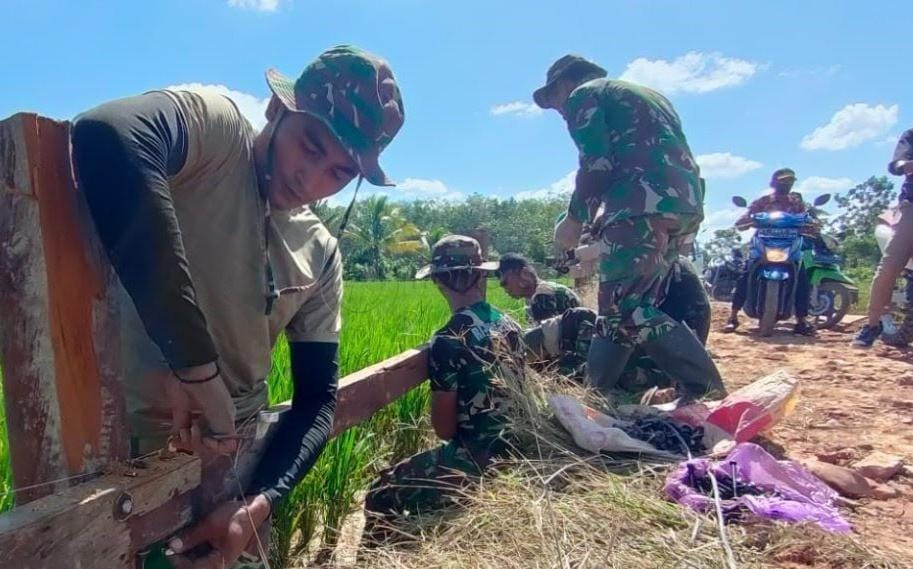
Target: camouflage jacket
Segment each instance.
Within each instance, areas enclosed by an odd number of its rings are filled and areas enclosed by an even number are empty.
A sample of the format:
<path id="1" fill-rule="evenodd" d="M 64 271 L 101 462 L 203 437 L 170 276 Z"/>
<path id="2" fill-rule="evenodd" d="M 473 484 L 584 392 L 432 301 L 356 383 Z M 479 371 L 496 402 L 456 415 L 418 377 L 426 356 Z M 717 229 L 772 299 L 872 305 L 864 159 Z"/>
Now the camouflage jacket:
<path id="1" fill-rule="evenodd" d="M 472 450 L 489 450 L 501 436 L 505 426 L 506 396 L 502 376 L 508 369 L 513 373 L 522 373 L 522 355 L 520 347 L 520 327 L 515 321 L 484 301 L 462 309 L 454 314 L 448 323 L 432 337 L 429 361 L 431 387 L 432 391 L 457 391 L 457 432 L 455 439 Z"/>
<path id="2" fill-rule="evenodd" d="M 527 312 L 531 321 L 538 323 L 550 318 L 561 315 L 569 309 L 580 306 L 581 302 L 577 294 L 569 288 L 561 284 L 547 281 L 540 281 L 535 293 L 527 301 Z"/>
<path id="3" fill-rule="evenodd" d="M 698 168 L 681 127 L 680 119 L 671 104 L 663 95 L 645 87 L 622 81 L 602 78 L 584 83 L 572 92 L 567 101 L 564 110 L 569 132 L 579 151 L 579 168 L 568 214 L 578 221 L 587 222 L 600 203 L 604 205 L 604 226 L 633 217 L 655 214 L 685 214 L 703 217 L 703 187 Z"/>

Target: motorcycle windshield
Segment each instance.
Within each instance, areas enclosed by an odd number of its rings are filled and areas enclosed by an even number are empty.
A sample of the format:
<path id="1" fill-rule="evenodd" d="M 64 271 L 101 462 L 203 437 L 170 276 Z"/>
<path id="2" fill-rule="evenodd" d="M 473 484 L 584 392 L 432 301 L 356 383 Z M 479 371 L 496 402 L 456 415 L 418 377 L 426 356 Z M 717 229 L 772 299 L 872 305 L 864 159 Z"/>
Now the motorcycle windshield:
<path id="1" fill-rule="evenodd" d="M 757 228 L 794 228 L 798 229 L 810 221 L 810 217 L 805 213 L 800 214 L 780 212 L 763 212 L 752 215 L 752 218 Z"/>

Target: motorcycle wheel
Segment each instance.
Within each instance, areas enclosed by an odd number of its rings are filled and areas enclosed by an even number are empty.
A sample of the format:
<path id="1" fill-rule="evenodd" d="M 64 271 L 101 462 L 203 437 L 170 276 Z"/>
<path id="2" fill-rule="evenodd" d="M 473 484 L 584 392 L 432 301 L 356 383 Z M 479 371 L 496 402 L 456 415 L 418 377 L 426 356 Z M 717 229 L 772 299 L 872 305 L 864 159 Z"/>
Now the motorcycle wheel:
<path id="1" fill-rule="evenodd" d="M 841 283 L 833 282 L 824 282 L 818 288 L 818 298 L 811 298 L 809 305 L 809 315 L 813 318 L 815 327 L 819 329 L 828 329 L 832 328 L 841 321 L 848 311 L 851 303 L 851 295 Z"/>
<path id="2" fill-rule="evenodd" d="M 759 322 L 759 332 L 762 337 L 766 337 L 771 335 L 774 329 L 776 323 L 779 310 L 779 296 L 781 285 L 780 281 L 767 281 L 765 284 L 765 293 L 763 306 Z"/>

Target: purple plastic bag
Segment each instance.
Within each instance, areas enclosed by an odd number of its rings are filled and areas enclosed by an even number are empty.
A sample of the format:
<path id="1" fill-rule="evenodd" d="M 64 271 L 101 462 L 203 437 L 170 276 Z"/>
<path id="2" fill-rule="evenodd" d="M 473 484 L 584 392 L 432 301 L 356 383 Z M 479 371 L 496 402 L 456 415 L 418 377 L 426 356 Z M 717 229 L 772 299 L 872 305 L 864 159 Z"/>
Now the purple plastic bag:
<path id="1" fill-rule="evenodd" d="M 708 477 L 708 468 L 720 479 L 731 477 L 730 462 L 734 462 L 739 483 L 748 483 L 768 493 L 763 496 L 748 495 L 721 501 L 724 516 L 732 517 L 745 509 L 762 518 L 792 522 L 813 521 L 826 530 L 836 533 L 846 533 L 852 529 L 849 523 L 839 512 L 835 504 L 838 494 L 800 465 L 792 461 L 778 461 L 758 445 L 750 443 L 740 443 L 732 450 L 724 461 L 714 463 L 707 459 L 696 459 L 680 463 L 666 478 L 664 491 L 668 499 L 701 512 L 714 510 L 714 499 L 693 487 L 692 481 Z"/>

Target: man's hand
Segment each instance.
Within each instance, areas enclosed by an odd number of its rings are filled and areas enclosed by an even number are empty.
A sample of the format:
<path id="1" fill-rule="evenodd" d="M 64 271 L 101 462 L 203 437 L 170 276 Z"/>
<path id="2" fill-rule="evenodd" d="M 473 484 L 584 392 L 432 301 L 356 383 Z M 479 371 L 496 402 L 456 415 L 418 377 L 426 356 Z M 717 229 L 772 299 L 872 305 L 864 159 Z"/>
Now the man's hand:
<path id="1" fill-rule="evenodd" d="M 268 520 L 270 515 L 270 503 L 263 494 L 246 499 L 246 505 L 243 501 L 234 500 L 222 504 L 201 522 L 186 532 L 169 541 L 168 547 L 175 555 L 169 558 L 176 569 L 219 569 L 232 566 L 245 550 L 259 556 L 257 529 Z M 204 543 L 209 545 L 213 548 L 207 555 L 194 561 L 184 554 Z"/>
<path id="2" fill-rule="evenodd" d="M 197 453 L 204 448 L 222 454 L 230 454 L 238 448 L 234 424 L 234 404 L 221 377 L 217 376 L 210 380 L 197 383 L 187 383 L 186 381 L 198 381 L 212 376 L 216 371 L 215 363 L 176 371 L 178 375 L 170 374 L 165 380 L 165 390 L 172 408 L 172 444 L 178 449 Z M 194 423 L 194 414 L 203 416 L 205 431 Z M 178 376 L 185 381 L 179 381 Z"/>
<path id="3" fill-rule="evenodd" d="M 554 234 L 554 241 L 556 256 L 564 256 L 567 251 L 577 247 L 583 228 L 582 223 L 572 218 L 569 215 L 564 217 L 555 227 Z"/>

